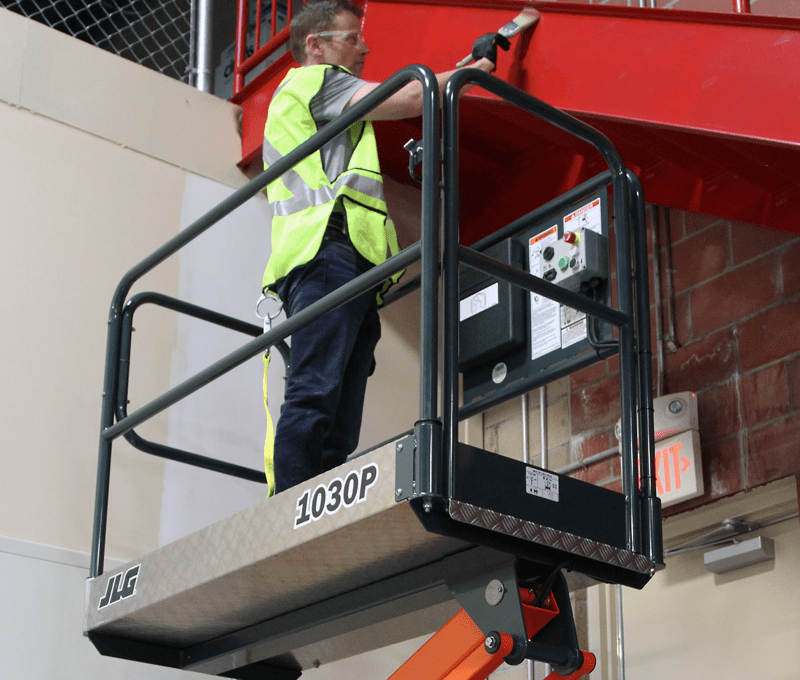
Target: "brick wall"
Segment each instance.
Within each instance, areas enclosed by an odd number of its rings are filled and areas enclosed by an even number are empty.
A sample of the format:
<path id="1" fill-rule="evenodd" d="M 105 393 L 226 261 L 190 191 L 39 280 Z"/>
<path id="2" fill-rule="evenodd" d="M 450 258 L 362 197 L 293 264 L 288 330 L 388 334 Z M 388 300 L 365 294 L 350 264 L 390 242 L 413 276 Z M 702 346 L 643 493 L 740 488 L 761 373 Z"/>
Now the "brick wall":
<path id="1" fill-rule="evenodd" d="M 668 216 L 673 268 L 673 290 L 677 351 L 664 348 L 664 394 L 693 390 L 698 396 L 705 496 L 666 509 L 665 514 L 674 514 L 765 483 L 800 473 L 800 238 L 793 235 L 686 212 L 672 211 Z M 569 403 L 573 460 L 580 460 L 616 445 L 612 430 L 619 414 L 618 363 L 614 360 L 587 368 L 570 376 Z M 574 474 L 583 479 L 621 491 L 619 459 L 615 457 Z M 665 249 L 662 241 L 658 249 L 661 275 L 662 318 L 666 329 L 666 304 L 664 278 Z"/>

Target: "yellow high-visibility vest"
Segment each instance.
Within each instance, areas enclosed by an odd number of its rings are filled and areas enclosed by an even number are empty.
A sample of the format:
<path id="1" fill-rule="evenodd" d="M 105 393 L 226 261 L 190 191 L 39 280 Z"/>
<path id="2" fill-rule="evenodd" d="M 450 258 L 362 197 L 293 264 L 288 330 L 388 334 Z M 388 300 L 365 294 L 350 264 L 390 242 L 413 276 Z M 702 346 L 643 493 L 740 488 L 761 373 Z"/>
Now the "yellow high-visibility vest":
<path id="1" fill-rule="evenodd" d="M 346 213 L 349 237 L 357 251 L 371 263 L 378 264 L 400 251 L 393 223 L 387 213 L 374 130 L 371 121 L 361 120 L 341 134 L 349 135 L 354 150 L 348 164 L 336 178 L 329 179 L 324 169 L 320 152 L 313 153 L 266 187 L 272 212 L 272 252 L 264 274 L 262 286 L 268 288 L 296 267 L 310 261 L 318 252 L 331 212 L 339 199 Z M 311 99 L 320 91 L 327 70 L 335 67 L 328 65 L 314 65 L 291 69 L 276 91 L 269 108 L 264 135 L 264 163 L 265 169 L 317 132 L 317 127 L 310 110 Z"/>

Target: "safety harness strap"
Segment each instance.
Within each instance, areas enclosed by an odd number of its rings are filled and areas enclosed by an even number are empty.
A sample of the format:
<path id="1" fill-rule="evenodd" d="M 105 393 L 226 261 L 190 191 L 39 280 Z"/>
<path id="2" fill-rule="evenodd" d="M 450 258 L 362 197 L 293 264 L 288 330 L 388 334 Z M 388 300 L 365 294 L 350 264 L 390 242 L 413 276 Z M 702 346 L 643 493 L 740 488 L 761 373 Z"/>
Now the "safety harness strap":
<path id="1" fill-rule="evenodd" d="M 275 492 L 274 457 L 274 430 L 273 423 L 268 406 L 268 383 L 267 383 L 270 354 L 268 350 L 264 355 L 264 374 L 263 385 L 264 403 L 267 421 L 267 428 L 265 440 L 264 456 L 265 472 L 268 488 L 267 497 L 271 497 Z"/>

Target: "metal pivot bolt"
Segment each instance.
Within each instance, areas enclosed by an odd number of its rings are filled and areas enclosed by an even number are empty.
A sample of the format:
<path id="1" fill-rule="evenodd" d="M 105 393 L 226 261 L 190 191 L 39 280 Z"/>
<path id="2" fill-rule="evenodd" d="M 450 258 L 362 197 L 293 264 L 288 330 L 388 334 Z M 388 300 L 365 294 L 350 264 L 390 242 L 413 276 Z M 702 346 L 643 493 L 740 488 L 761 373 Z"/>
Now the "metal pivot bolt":
<path id="1" fill-rule="evenodd" d="M 501 646 L 501 637 L 499 633 L 495 632 L 491 632 L 486 638 L 484 644 L 486 652 L 490 654 L 494 654 L 498 652 Z"/>

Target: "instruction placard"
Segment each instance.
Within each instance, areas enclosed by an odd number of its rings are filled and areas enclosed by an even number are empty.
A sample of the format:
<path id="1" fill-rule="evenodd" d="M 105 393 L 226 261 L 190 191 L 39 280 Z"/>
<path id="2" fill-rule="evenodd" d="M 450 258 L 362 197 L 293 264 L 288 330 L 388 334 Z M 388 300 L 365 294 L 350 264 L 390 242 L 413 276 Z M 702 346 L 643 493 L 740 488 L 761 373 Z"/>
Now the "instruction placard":
<path id="1" fill-rule="evenodd" d="M 531 292 L 531 344 L 532 354 L 531 359 L 536 359 L 552 351 L 561 347 L 561 329 L 559 317 L 559 304 L 550 299 Z M 558 240 L 558 226 L 557 224 L 529 239 L 529 272 L 535 276 L 541 276 L 540 259 L 541 251 L 548 245 L 554 243 Z"/>
<path id="2" fill-rule="evenodd" d="M 583 313 L 568 307 L 562 305 L 561 310 L 561 333 L 562 347 L 566 347 L 582 340 L 587 334 L 586 315 Z"/>
<path id="3" fill-rule="evenodd" d="M 531 467 L 526 467 L 526 490 L 528 494 L 543 498 L 557 502 L 559 501 L 559 480 L 556 474 L 550 473 Z"/>

